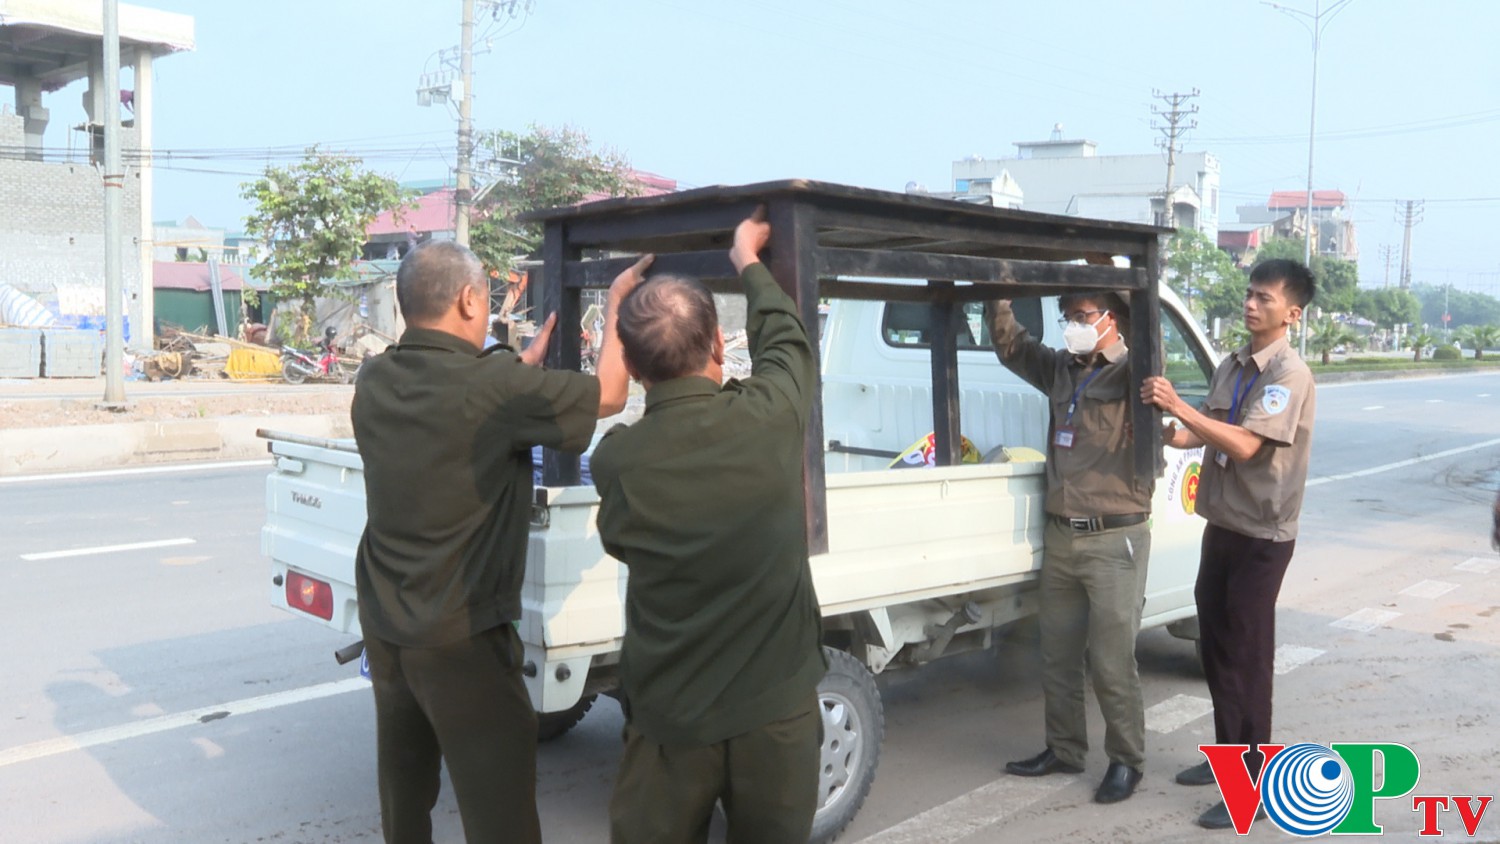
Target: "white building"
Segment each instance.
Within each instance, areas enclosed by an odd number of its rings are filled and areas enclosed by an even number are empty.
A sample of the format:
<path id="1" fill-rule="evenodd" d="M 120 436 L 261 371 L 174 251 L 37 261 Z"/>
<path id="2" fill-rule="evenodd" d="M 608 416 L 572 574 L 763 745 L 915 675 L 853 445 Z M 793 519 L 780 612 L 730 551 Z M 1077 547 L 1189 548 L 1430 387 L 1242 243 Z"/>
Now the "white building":
<path id="1" fill-rule="evenodd" d="M 1163 153 L 1098 156 L 1094 141 L 1062 139 L 1058 131 L 1050 141 L 1016 142 L 1017 157 L 992 159 L 976 156 L 953 162 L 953 194 L 958 198 L 989 196 L 993 204 L 1047 213 L 1148 224 L 1161 223 L 1167 166 Z M 1208 152 L 1182 152 L 1176 156 L 1172 196 L 1175 224 L 1178 228 L 1197 228 L 1214 241 L 1218 238 L 1220 169 L 1218 159 Z"/>

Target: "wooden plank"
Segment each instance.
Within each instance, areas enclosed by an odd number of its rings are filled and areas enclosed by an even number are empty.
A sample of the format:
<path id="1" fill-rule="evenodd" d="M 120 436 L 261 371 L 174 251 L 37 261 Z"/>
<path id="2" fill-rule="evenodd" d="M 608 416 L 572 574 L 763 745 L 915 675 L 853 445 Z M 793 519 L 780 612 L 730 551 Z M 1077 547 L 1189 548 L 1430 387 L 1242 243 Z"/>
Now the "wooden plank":
<path id="1" fill-rule="evenodd" d="M 534 315 L 538 325 L 542 324 L 548 315 L 556 313 L 557 321 L 546 357 L 548 368 L 579 371 L 581 363 L 581 350 L 579 342 L 580 310 L 580 289 L 564 287 L 562 280 L 567 262 L 579 258 L 579 250 L 568 242 L 568 228 L 560 221 L 552 221 L 545 224 L 542 257 L 543 308 L 541 314 Z M 543 454 L 543 483 L 548 486 L 573 486 L 581 484 L 580 456 L 576 454 L 565 454 L 547 447 Z"/>
<path id="2" fill-rule="evenodd" d="M 819 293 L 816 254 L 816 216 L 812 208 L 793 197 L 780 197 L 768 203 L 768 220 L 771 226 L 770 269 L 777 281 L 796 301 L 804 325 L 807 329 L 815 361 L 819 353 L 818 314 Z M 820 366 L 814 368 L 815 382 L 811 387 L 813 396 L 804 441 L 804 486 L 808 551 L 810 555 L 826 553 L 829 549 L 825 476 L 822 396 Z"/>
<path id="3" fill-rule="evenodd" d="M 952 466 L 961 464 L 962 449 L 961 444 L 957 346 L 955 321 L 958 317 L 958 306 L 951 300 L 936 299 L 929 305 L 931 333 L 930 354 L 932 381 L 932 408 L 935 454 L 935 465 L 940 466 Z M 928 285 L 938 292 L 952 287 L 952 281 L 930 281 Z"/>
<path id="4" fill-rule="evenodd" d="M 1131 401 L 1135 470 L 1139 478 L 1159 478 L 1164 470 L 1161 436 L 1161 414 L 1157 408 L 1140 401 L 1138 390 L 1146 377 L 1164 373 L 1163 362 L 1158 287 L 1160 267 L 1159 246 L 1153 239 L 1146 246 L 1142 269 L 1152 282 L 1146 289 L 1133 291 L 1129 295 L 1131 315 L 1130 333 L 1131 393 L 1127 398 Z"/>
<path id="5" fill-rule="evenodd" d="M 738 280 L 726 249 L 658 255 L 648 271 L 648 276 L 663 274 L 681 275 L 704 280 Z M 564 285 L 570 288 L 607 288 L 616 276 L 633 265 L 637 258 L 633 256 L 582 261 L 571 261 L 566 264 L 564 275 Z"/>
<path id="6" fill-rule="evenodd" d="M 839 209 L 826 209 L 819 218 L 823 227 L 830 231 L 854 231 L 887 235 L 892 241 L 921 238 L 937 242 L 945 241 L 982 243 L 992 246 L 1054 251 L 1071 258 L 1082 258 L 1091 252 L 1119 255 L 1138 253 L 1145 238 L 1137 234 L 1094 232 L 1093 221 L 1075 220 L 1077 231 L 1090 231 L 1087 235 L 1057 233 L 1056 218 L 1040 215 L 1038 220 L 1021 219 L 983 223 L 956 209 L 949 215 L 927 215 L 918 220 L 894 214 L 881 214 Z"/>
<path id="7" fill-rule="evenodd" d="M 570 243 L 578 247 L 606 248 L 638 241 L 710 233 L 731 233 L 737 224 L 751 214 L 758 203 L 749 199 L 736 202 L 699 207 L 663 208 L 649 214 L 639 213 L 609 217 L 583 218 L 570 223 L 568 230 Z"/>
<path id="8" fill-rule="evenodd" d="M 1147 283 L 1147 275 L 1139 269 L 1037 261 L 1022 261 L 993 258 L 887 250 L 822 248 L 818 250 L 818 272 L 824 276 L 861 276 L 934 279 L 980 282 L 1002 282 L 1053 286 L 1058 288 L 1120 290 L 1142 289 Z"/>
<path id="9" fill-rule="evenodd" d="M 1057 296 L 1071 288 L 1054 284 L 1020 284 L 1000 282 L 977 282 L 973 284 L 958 284 L 949 290 L 935 291 L 926 286 L 884 283 L 877 281 L 848 281 L 824 278 L 819 281 L 822 298 L 874 301 L 925 302 L 939 301 L 968 302 L 984 302 L 999 298 L 1011 299 L 1044 296 Z"/>

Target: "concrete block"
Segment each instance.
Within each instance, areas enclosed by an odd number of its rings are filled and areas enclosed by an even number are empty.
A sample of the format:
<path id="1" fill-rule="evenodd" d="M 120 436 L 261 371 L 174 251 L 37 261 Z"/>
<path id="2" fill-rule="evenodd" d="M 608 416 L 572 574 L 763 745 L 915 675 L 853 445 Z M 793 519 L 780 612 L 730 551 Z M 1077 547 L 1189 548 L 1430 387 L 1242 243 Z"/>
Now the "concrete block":
<path id="1" fill-rule="evenodd" d="M 41 332 L 34 328 L 0 328 L 0 377 L 15 378 L 36 378 L 40 376 L 42 356 Z"/>

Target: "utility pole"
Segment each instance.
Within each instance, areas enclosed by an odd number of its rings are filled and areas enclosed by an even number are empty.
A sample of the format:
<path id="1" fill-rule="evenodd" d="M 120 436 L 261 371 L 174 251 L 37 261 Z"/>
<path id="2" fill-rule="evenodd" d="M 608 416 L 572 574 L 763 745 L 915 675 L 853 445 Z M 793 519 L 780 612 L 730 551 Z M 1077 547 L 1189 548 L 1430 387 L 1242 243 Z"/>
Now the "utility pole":
<path id="1" fill-rule="evenodd" d="M 469 244 L 469 228 L 472 199 L 471 171 L 473 150 L 471 117 L 472 113 L 473 43 L 475 0 L 463 0 L 460 48 L 460 90 L 456 91 L 459 111 L 459 123 L 457 147 L 457 168 L 455 198 L 455 241 L 466 248 Z"/>
<path id="2" fill-rule="evenodd" d="M 1186 101 L 1199 95 L 1199 91 L 1195 88 L 1191 92 L 1164 94 L 1153 89 L 1153 97 L 1162 100 L 1169 108 L 1163 109 L 1153 106 L 1152 114 L 1166 119 L 1166 125 L 1159 125 L 1153 122 L 1153 127 L 1163 134 L 1163 138 L 1156 143 L 1167 151 L 1167 173 L 1163 205 L 1163 226 L 1175 229 L 1174 209 L 1172 200 L 1175 175 L 1175 154 L 1181 151 L 1180 138 L 1187 131 L 1197 127 L 1196 120 L 1185 122 L 1185 118 L 1199 111 L 1198 107 L 1184 108 Z"/>
<path id="3" fill-rule="evenodd" d="M 1390 281 L 1391 262 L 1394 252 L 1393 246 L 1384 243 L 1379 250 L 1385 265 L 1385 271 L 1383 287 L 1388 288 Z"/>
<path id="4" fill-rule="evenodd" d="M 121 164 L 119 106 L 119 33 L 117 0 L 103 0 L 103 119 L 104 149 L 103 174 L 105 225 L 105 287 L 106 309 L 105 392 L 103 400 L 106 405 L 120 405 L 125 401 L 123 382 L 123 293 L 121 235 L 121 215 L 124 180 Z"/>
<path id="5" fill-rule="evenodd" d="M 1413 226 L 1421 222 L 1423 200 L 1406 200 L 1404 216 L 1398 211 L 1397 221 L 1404 223 L 1404 232 L 1400 276 L 1400 288 L 1408 291 L 1411 287 L 1411 239 Z"/>

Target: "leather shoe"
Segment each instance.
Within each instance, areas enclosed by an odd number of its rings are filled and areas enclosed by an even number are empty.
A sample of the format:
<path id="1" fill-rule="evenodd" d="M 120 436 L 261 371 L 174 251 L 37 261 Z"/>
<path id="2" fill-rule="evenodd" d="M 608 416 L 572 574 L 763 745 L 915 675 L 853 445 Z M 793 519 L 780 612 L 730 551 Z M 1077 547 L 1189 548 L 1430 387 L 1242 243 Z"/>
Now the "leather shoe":
<path id="1" fill-rule="evenodd" d="M 1203 786 L 1215 784 L 1216 780 L 1210 764 L 1206 761 L 1183 770 L 1176 775 L 1175 780 L 1178 784 L 1188 786 Z"/>
<path id="2" fill-rule="evenodd" d="M 1142 771 L 1112 760 L 1103 779 L 1095 794 L 1095 802 L 1105 804 L 1120 802 L 1132 796 L 1143 775 Z"/>
<path id="3" fill-rule="evenodd" d="M 1201 814 L 1195 822 L 1203 828 L 1215 830 L 1220 829 L 1228 829 L 1233 827 L 1233 822 L 1225 803 L 1220 801 Z M 1266 818 L 1264 807 L 1258 807 L 1256 815 L 1257 820 Z"/>
<path id="4" fill-rule="evenodd" d="M 1082 768 L 1065 762 L 1057 757 L 1052 750 L 1048 748 L 1034 757 L 1025 760 L 1006 763 L 1005 768 L 1006 772 L 1014 775 L 1028 777 L 1038 777 L 1060 772 L 1074 774 L 1082 772 Z"/>

